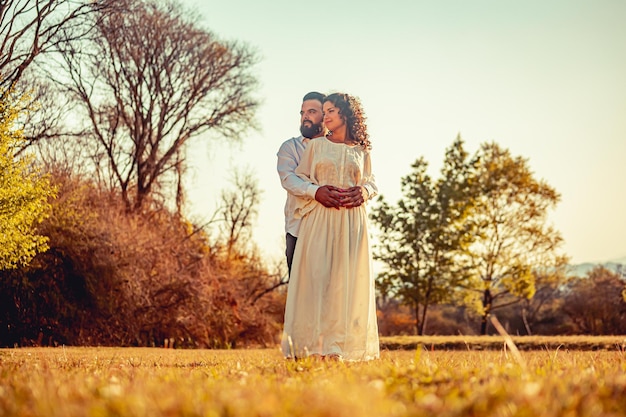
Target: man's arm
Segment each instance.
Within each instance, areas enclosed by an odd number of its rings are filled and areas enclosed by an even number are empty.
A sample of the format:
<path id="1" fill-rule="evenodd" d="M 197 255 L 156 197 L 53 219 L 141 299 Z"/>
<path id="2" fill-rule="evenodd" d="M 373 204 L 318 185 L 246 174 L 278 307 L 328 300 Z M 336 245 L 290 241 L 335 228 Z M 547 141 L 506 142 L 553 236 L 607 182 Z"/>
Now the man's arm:
<path id="1" fill-rule="evenodd" d="M 277 164 L 277 169 L 281 182 L 282 187 L 293 196 L 304 197 L 308 196 L 314 198 L 315 192 L 319 187 L 299 177 L 295 172 L 300 160 L 300 156 L 295 140 L 289 140 L 282 144 L 277 154 L 278 159 Z M 314 188 L 309 190 L 310 185 Z"/>

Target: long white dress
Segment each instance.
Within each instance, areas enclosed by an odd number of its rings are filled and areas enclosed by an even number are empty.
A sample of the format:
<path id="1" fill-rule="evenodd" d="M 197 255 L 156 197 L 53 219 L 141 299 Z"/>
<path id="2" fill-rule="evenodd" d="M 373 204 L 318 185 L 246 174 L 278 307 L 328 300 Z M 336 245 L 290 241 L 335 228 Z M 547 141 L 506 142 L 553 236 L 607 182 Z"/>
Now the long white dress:
<path id="1" fill-rule="evenodd" d="M 327 208 L 313 199 L 299 199 L 296 215 L 302 218 L 292 266 L 286 304 L 282 346 L 283 354 L 288 357 L 303 357 L 314 354 L 324 355 L 339 354 L 347 361 L 358 361 L 379 358 L 379 342 L 375 301 L 375 289 L 365 204 L 355 208 Z M 322 137 L 310 141 L 295 172 L 303 178 L 317 185 L 333 185 L 340 188 L 362 185 L 372 179 L 370 153 L 359 145 L 353 146 L 334 142 Z"/>

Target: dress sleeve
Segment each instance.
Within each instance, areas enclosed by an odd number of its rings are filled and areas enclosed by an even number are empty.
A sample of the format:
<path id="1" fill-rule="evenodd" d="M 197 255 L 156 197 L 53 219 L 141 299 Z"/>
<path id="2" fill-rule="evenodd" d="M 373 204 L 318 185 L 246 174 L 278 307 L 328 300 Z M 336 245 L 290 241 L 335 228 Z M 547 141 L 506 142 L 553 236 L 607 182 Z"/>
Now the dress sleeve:
<path id="1" fill-rule="evenodd" d="M 374 175 L 372 172 L 371 155 L 369 150 L 365 150 L 364 153 L 363 174 L 362 179 L 363 183 L 362 186 L 365 187 L 368 193 L 368 199 L 372 199 L 374 197 L 378 194 L 378 189 L 376 184 Z"/>

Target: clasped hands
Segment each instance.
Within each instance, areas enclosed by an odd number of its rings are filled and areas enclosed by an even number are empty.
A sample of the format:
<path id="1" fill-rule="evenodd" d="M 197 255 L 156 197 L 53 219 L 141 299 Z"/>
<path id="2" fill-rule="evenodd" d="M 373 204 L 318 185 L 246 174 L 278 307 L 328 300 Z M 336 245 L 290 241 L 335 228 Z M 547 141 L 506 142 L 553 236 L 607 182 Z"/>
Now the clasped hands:
<path id="1" fill-rule="evenodd" d="M 320 186 L 315 195 L 315 199 L 326 207 L 339 209 L 340 207 L 351 208 L 357 207 L 363 204 L 367 197 L 368 193 L 365 187 L 359 186 L 351 187 L 347 189 L 343 189 L 330 185 Z"/>

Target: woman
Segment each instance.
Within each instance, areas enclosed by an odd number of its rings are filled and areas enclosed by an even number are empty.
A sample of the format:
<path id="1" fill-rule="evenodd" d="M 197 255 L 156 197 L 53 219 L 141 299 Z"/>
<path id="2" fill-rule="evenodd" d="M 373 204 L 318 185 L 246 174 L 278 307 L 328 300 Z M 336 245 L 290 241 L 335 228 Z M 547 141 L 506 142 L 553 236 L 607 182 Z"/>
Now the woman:
<path id="1" fill-rule="evenodd" d="M 374 281 L 365 204 L 355 207 L 348 205 L 337 208 L 328 208 L 313 199 L 299 199 L 295 215 L 302 217 L 298 242 L 295 250 L 287 297 L 282 345 L 283 353 L 288 357 L 318 356 L 324 358 L 354 361 L 379 358 L 379 343 L 376 316 Z M 332 186 L 339 190 L 348 190 L 359 186 L 367 199 L 367 185 L 373 182 L 370 158 L 370 146 L 364 114 L 359 100 L 346 94 L 337 93 L 327 96 L 323 104 L 324 124 L 328 132 L 326 136 L 311 140 L 305 150 L 296 172 L 301 177 L 319 186 Z"/>

